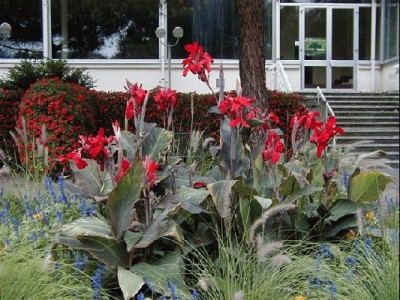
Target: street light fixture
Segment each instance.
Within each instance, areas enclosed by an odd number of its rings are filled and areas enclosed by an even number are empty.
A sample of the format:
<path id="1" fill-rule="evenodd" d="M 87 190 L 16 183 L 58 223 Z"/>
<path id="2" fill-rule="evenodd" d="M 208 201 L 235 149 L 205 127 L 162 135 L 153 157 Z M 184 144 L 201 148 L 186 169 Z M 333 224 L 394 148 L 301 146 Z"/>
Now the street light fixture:
<path id="1" fill-rule="evenodd" d="M 10 24 L 5 22 L 4 21 L 1 25 L 0 23 L 0 38 L 4 40 L 10 37 L 12 28 Z"/>
<path id="2" fill-rule="evenodd" d="M 168 44 L 168 42 L 164 43 L 161 39 L 165 37 L 166 37 L 167 33 L 165 29 L 161 27 L 158 27 L 155 32 L 156 36 L 160 40 L 161 44 L 167 47 L 168 70 L 168 87 L 171 88 L 171 48 L 176 45 L 177 45 L 179 41 L 183 36 L 183 29 L 180 27 L 175 27 L 172 32 L 173 37 L 177 39 L 176 40 L 174 44 Z"/>

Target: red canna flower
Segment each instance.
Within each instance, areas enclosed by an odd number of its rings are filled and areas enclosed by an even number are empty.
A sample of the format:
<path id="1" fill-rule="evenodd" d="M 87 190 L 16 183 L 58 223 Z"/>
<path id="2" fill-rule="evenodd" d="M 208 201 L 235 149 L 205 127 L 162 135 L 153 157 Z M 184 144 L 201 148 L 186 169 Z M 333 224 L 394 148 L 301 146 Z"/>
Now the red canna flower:
<path id="1" fill-rule="evenodd" d="M 206 187 L 207 185 L 205 182 L 201 181 L 193 183 L 193 188 L 195 189 L 199 189 L 203 187 Z"/>
<path id="2" fill-rule="evenodd" d="M 145 169 L 146 174 L 145 177 L 145 182 L 146 186 L 150 189 L 155 185 L 156 179 L 156 175 L 155 171 L 159 168 L 159 166 L 156 162 L 152 160 L 148 157 L 146 157 L 143 161 L 143 165 Z"/>
<path id="3" fill-rule="evenodd" d="M 322 157 L 322 154 L 325 149 L 329 144 L 330 140 L 336 135 L 338 134 L 342 135 L 346 132 L 341 128 L 342 127 L 336 126 L 336 118 L 333 116 L 329 116 L 327 121 L 325 124 L 321 122 L 314 129 L 314 131 L 310 139 L 310 142 L 316 144 L 317 146 L 317 157 L 320 158 Z"/>
<path id="4" fill-rule="evenodd" d="M 128 170 L 130 166 L 130 162 L 128 160 L 124 159 L 123 159 L 121 163 L 121 167 L 118 174 L 114 177 L 114 182 L 116 182 L 120 180 L 126 173 Z"/>
<path id="5" fill-rule="evenodd" d="M 269 131 L 267 140 L 265 142 L 265 149 L 262 153 L 263 161 L 269 161 L 272 165 L 276 164 L 279 160 L 281 155 L 285 150 L 285 148 L 281 141 L 279 135 L 275 132 L 277 131 Z"/>
<path id="6" fill-rule="evenodd" d="M 193 74 L 198 74 L 199 79 L 204 82 L 208 81 L 206 73 L 211 73 L 211 68 L 210 64 L 213 63 L 213 59 L 209 53 L 205 52 L 203 46 L 198 45 L 195 41 L 194 43 L 185 45 L 184 48 L 189 54 L 188 58 L 184 59 L 182 63 L 184 67 L 183 76 L 186 76 L 190 70 Z"/>
<path id="7" fill-rule="evenodd" d="M 246 127 L 251 127 L 246 121 L 253 117 L 253 114 L 247 114 L 244 120 L 245 109 L 251 109 L 251 103 L 255 100 L 252 98 L 247 98 L 242 96 L 236 97 L 232 97 L 229 95 L 220 103 L 219 107 L 220 113 L 228 116 L 231 120 L 229 124 L 231 127 L 235 127 L 239 125 Z"/>
<path id="8" fill-rule="evenodd" d="M 177 102 L 176 99 L 176 91 L 169 88 L 165 88 L 167 89 L 160 89 L 155 96 L 154 99 L 157 104 L 157 109 L 162 111 L 166 111 L 170 108 L 175 108 Z"/>
<path id="9" fill-rule="evenodd" d="M 65 156 L 61 156 L 57 158 L 57 161 L 62 162 L 66 162 L 70 160 L 73 160 L 76 165 L 78 169 L 83 169 L 88 165 L 86 161 L 84 161 L 81 157 L 81 152 L 78 150 L 76 150 L 70 153 Z"/>
<path id="10" fill-rule="evenodd" d="M 310 111 L 305 114 L 303 114 L 303 115 L 298 112 L 292 117 L 290 122 L 290 126 L 293 127 L 295 122 L 297 122 L 299 127 L 303 127 L 305 129 L 313 129 L 317 127 L 322 123 L 316 119 L 316 118 L 320 116 L 320 112 Z"/>
<path id="11" fill-rule="evenodd" d="M 138 85 L 137 83 L 131 85 L 128 81 L 128 83 L 130 98 L 127 102 L 126 107 L 125 117 L 129 120 L 133 117 L 135 113 L 140 113 L 141 111 L 141 107 L 145 99 L 147 94 L 147 90 L 142 89 L 142 85 Z"/>

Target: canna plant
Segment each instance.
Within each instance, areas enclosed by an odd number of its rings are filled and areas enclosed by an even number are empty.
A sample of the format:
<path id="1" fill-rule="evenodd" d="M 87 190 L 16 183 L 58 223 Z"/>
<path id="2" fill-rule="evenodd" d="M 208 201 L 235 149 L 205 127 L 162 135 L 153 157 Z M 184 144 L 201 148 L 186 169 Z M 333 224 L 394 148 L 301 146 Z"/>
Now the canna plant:
<path id="1" fill-rule="evenodd" d="M 168 279 L 175 284 L 182 295 L 187 295 L 182 276 L 183 258 L 175 251 L 176 245 L 168 241 L 173 239 L 179 244 L 184 239 L 173 217 L 180 210 L 181 204 L 172 202 L 156 193 L 154 189 L 159 180 L 156 175 L 166 151 L 171 147 L 173 133 L 143 121 L 148 94 L 140 85 L 128 83 L 128 88 L 131 96 L 127 103 L 126 116 L 126 128 L 129 120 L 134 119 L 136 133 L 121 129 L 119 122 L 113 123 L 114 136 L 106 136 L 101 128 L 96 136 L 80 136 L 81 147 L 59 158 L 60 162 L 70 162 L 75 182 L 68 184 L 69 190 L 82 193 L 97 202 L 103 207 L 104 214 L 86 218 L 82 218 L 61 227 L 53 244 L 54 250 L 59 243 L 75 249 L 86 250 L 94 257 L 116 271 L 119 283 L 125 298 L 129 299 L 139 292 L 145 284 L 151 285 L 155 293 L 168 294 L 166 283 Z"/>
<path id="2" fill-rule="evenodd" d="M 183 256 L 199 244 L 212 246 L 218 244 L 213 232 L 214 223 L 221 227 L 217 231 L 238 240 L 245 239 L 257 251 L 257 241 L 274 241 L 288 238 L 327 239 L 336 238 L 349 229 L 357 226 L 357 212 L 378 198 L 392 178 L 377 171 L 363 172 L 356 164 L 350 175 L 347 190 L 341 190 L 337 183 L 341 152 L 330 145 L 335 136 L 344 133 L 332 116 L 325 123 L 318 120 L 318 114 L 310 111 L 295 114 L 291 120 L 291 150 L 284 144 L 277 115 L 253 107 L 254 100 L 241 95 L 239 85 L 235 95 L 223 93 L 221 89 L 210 112 L 221 115 L 219 143 L 209 147 L 215 166 L 205 175 L 201 176 L 197 173 L 195 160 L 186 161 L 170 154 L 174 137 L 172 117 L 176 101 L 174 91 L 167 89 L 159 92 L 155 99 L 160 109 L 165 111 L 164 129 L 145 121 L 148 92 L 139 85 L 127 82 L 130 97 L 127 101 L 124 130 L 117 121 L 113 123 L 114 136 L 106 136 L 102 128 L 95 137 L 80 136 L 81 147 L 58 159 L 64 163 L 70 163 L 74 181 L 67 186 L 72 191 L 81 193 L 97 202 L 101 209 L 99 215 L 80 219 L 61 227 L 53 243 L 54 249 L 59 244 L 87 251 L 97 259 L 116 271 L 119 284 L 125 299 L 130 299 L 150 286 L 153 293 L 169 295 L 165 282 L 173 282 L 184 299 L 191 296 L 185 285 Z M 212 90 L 209 81 L 212 58 L 202 47 L 196 43 L 185 46 L 190 55 L 183 62 L 185 76 L 190 72 L 194 74 Z M 134 122 L 134 133 L 127 130 L 130 119 Z M 223 70 L 221 65 L 220 78 L 223 83 Z"/>

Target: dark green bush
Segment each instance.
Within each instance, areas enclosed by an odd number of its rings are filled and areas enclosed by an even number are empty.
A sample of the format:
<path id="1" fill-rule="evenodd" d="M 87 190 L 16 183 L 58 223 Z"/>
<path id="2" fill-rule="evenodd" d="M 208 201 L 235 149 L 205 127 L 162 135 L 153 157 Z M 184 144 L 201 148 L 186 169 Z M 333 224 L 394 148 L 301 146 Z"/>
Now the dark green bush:
<path id="1" fill-rule="evenodd" d="M 90 88 L 94 88 L 94 81 L 84 68 L 72 68 L 63 60 L 52 60 L 45 59 L 41 60 L 23 60 L 8 71 L 6 78 L 0 80 L 0 88 L 11 90 L 19 90 L 17 89 L 27 90 L 31 84 L 35 83 L 38 80 L 45 78 L 54 78 L 56 77 L 61 79 L 61 81 L 73 83 Z"/>

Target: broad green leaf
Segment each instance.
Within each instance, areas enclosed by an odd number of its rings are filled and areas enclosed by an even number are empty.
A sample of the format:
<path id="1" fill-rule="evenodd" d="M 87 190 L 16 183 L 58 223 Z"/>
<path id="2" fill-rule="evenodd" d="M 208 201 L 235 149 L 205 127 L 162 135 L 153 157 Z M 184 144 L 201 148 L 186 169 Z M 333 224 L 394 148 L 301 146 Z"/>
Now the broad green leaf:
<path id="1" fill-rule="evenodd" d="M 113 188 L 113 184 L 112 179 L 108 171 L 101 171 L 100 166 L 94 160 L 84 159 L 88 165 L 83 169 L 78 169 L 73 162 L 71 165 L 71 169 L 73 170 L 75 182 L 74 184 L 86 194 L 93 199 L 96 196 L 103 196 L 107 195 L 111 192 Z"/>
<path id="2" fill-rule="evenodd" d="M 265 198 L 257 196 L 253 196 L 253 197 L 261 206 L 263 210 L 265 210 L 269 208 L 272 204 L 272 200 L 270 199 Z"/>
<path id="3" fill-rule="evenodd" d="M 120 180 L 115 188 L 110 194 L 107 204 L 110 214 L 112 232 L 117 239 L 121 239 L 125 231 L 129 226 L 132 221 L 132 214 L 135 204 L 139 199 L 143 184 L 144 170 L 142 163 L 137 156 L 136 158 L 125 175 Z"/>
<path id="4" fill-rule="evenodd" d="M 304 196 L 310 196 L 314 194 L 315 193 L 320 192 L 324 189 L 322 187 L 306 186 L 295 193 L 295 194 L 288 197 L 283 201 L 283 204 L 289 204 L 293 203 L 297 200 Z"/>
<path id="5" fill-rule="evenodd" d="M 179 244 L 183 244 L 184 242 L 184 236 L 182 231 L 178 224 L 173 220 L 169 220 L 167 225 L 166 226 L 162 228 L 160 235 L 161 237 L 165 237 L 174 238 Z"/>
<path id="6" fill-rule="evenodd" d="M 54 242 L 65 245 L 73 249 L 79 250 L 83 250 L 88 252 L 100 261 L 113 268 L 120 266 L 127 266 L 128 260 L 128 256 L 125 245 L 119 241 L 115 239 L 111 239 L 103 237 L 97 236 L 77 236 L 75 237 L 58 235 L 54 238 Z"/>
<path id="7" fill-rule="evenodd" d="M 347 230 L 351 228 L 357 227 L 358 223 L 357 224 L 357 219 L 355 215 L 346 217 L 340 219 L 329 228 L 326 228 L 325 233 L 325 237 L 330 238 L 328 237 L 333 237 L 343 230 Z"/>
<path id="8" fill-rule="evenodd" d="M 239 204 L 240 212 L 242 223 L 245 233 L 245 237 L 248 238 L 249 234 L 250 227 L 252 222 L 250 212 L 250 202 L 248 198 L 243 196 L 239 195 Z"/>
<path id="9" fill-rule="evenodd" d="M 280 193 L 285 196 L 290 196 L 297 193 L 300 189 L 299 183 L 298 182 L 295 176 L 291 175 L 286 179 L 286 180 L 282 182 L 279 188 Z"/>
<path id="10" fill-rule="evenodd" d="M 157 161 L 159 158 L 159 154 L 163 152 L 168 149 L 172 142 L 173 138 L 173 133 L 162 128 L 157 127 L 152 129 L 147 137 L 143 140 L 142 149 L 143 153 L 143 157 L 148 156 L 153 160 Z"/>
<path id="11" fill-rule="evenodd" d="M 349 181 L 348 194 L 349 200 L 357 202 L 369 202 L 377 200 L 382 194 L 386 187 L 390 183 L 394 180 L 389 176 L 377 171 L 369 171 L 367 172 L 362 172 L 357 175 L 350 178 Z"/>
<path id="12" fill-rule="evenodd" d="M 222 218 L 226 218 L 231 216 L 231 192 L 233 187 L 237 181 L 235 180 L 223 180 L 214 183 L 208 184 L 207 188 L 211 195 L 215 206 L 218 212 Z"/>
<path id="13" fill-rule="evenodd" d="M 220 129 L 221 138 L 221 142 L 219 150 L 220 164 L 224 170 L 225 174 L 230 173 L 231 178 L 237 178 L 246 174 L 250 166 L 250 161 L 249 157 L 240 137 L 237 133 L 237 128 L 231 128 L 229 125 L 230 119 L 225 116 Z"/>
<path id="14" fill-rule="evenodd" d="M 358 206 L 355 202 L 347 200 L 337 200 L 337 201 L 330 211 L 331 212 L 330 216 L 324 221 L 330 222 L 334 222 L 343 217 L 347 215 L 352 215 L 356 214 L 358 207 Z"/>
<path id="15" fill-rule="evenodd" d="M 135 265 L 130 270 L 143 278 L 146 278 L 146 282 L 150 283 L 153 287 L 156 292 L 166 296 L 171 294 L 168 288 L 168 280 L 177 287 L 177 291 L 182 299 L 190 299 L 190 294 L 185 284 L 183 276 L 184 270 L 184 263 L 181 255 L 176 253 L 169 253 L 151 265 L 147 263 L 139 263 Z"/>
<path id="16" fill-rule="evenodd" d="M 210 194 L 208 190 L 204 189 L 195 189 L 190 187 L 184 186 L 183 186 L 177 190 L 176 195 L 181 203 L 188 203 L 200 205 Z"/>
<path id="17" fill-rule="evenodd" d="M 129 131 L 123 130 L 125 131 L 121 131 L 121 136 L 120 143 L 122 147 L 122 148 L 125 152 L 128 159 L 133 160 L 135 156 L 137 153 L 137 144 L 136 135 Z"/>
<path id="18" fill-rule="evenodd" d="M 134 248 L 135 244 L 139 241 L 143 234 L 143 232 L 134 232 L 127 230 L 124 235 L 124 240 L 126 244 L 127 248 L 128 253 L 129 252 Z"/>
<path id="19" fill-rule="evenodd" d="M 138 243 L 133 247 L 136 248 L 145 248 L 149 246 L 149 245 L 160 238 L 160 235 L 162 227 L 166 225 L 168 221 L 168 218 L 174 214 L 179 210 L 180 206 L 180 204 L 173 204 L 168 207 L 164 209 L 162 213 L 157 216 L 151 223 L 148 228 L 144 231 L 142 237 Z"/>
<path id="20" fill-rule="evenodd" d="M 102 220 L 96 217 L 90 217 L 86 218 L 81 218 L 74 221 L 70 223 L 63 225 L 61 228 L 60 234 L 64 236 L 74 237 L 83 236 L 94 236 L 106 238 L 110 239 L 114 239 L 111 232 L 109 224 Z"/>
<path id="21" fill-rule="evenodd" d="M 163 201 L 159 203 L 157 207 L 163 209 L 167 207 L 171 204 L 176 204 L 180 203 L 181 204 L 180 208 L 183 210 L 191 214 L 210 213 L 198 204 L 189 202 L 185 202 L 176 194 L 169 194 L 165 197 L 164 197 Z"/>
<path id="22" fill-rule="evenodd" d="M 84 247 L 84 250 L 88 251 L 90 254 L 100 261 L 113 268 L 120 266 L 127 267 L 128 263 L 128 255 L 125 244 L 119 240 L 113 239 L 115 240 L 98 237 L 81 236 L 76 238 L 81 242 Z"/>
<path id="23" fill-rule="evenodd" d="M 123 269 L 125 268 L 118 267 L 118 271 L 117 275 L 118 279 L 118 282 L 123 294 L 125 300 L 129 300 L 133 298 L 140 290 L 145 283 L 142 277 L 137 275 L 138 274 L 133 273 L 129 270 Z"/>

